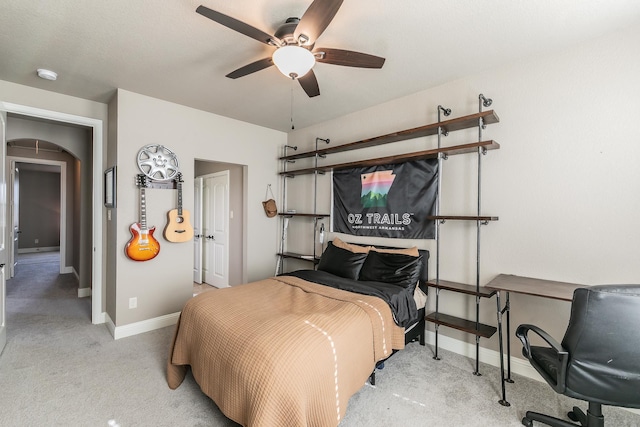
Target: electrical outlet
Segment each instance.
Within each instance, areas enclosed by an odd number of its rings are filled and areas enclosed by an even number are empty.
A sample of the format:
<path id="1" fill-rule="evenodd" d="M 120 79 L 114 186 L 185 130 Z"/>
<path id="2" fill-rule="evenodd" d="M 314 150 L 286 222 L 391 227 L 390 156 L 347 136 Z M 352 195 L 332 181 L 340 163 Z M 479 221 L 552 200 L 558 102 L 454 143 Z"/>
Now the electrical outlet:
<path id="1" fill-rule="evenodd" d="M 39 239 L 35 239 L 35 244 L 38 244 L 39 243 Z"/>
<path id="2" fill-rule="evenodd" d="M 133 309 L 137 308 L 137 297 L 133 297 L 129 299 L 129 309 Z"/>

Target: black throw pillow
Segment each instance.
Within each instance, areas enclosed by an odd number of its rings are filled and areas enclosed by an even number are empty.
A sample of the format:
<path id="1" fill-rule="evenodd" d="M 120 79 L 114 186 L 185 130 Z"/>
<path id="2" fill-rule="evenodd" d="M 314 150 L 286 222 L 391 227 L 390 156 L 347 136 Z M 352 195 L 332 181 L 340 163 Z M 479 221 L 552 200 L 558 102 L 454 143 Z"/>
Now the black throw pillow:
<path id="1" fill-rule="evenodd" d="M 317 270 L 326 272 L 345 278 L 356 280 L 358 279 L 360 271 L 367 257 L 367 253 L 355 253 L 338 247 L 329 242 L 327 247 L 321 257 Z"/>
<path id="2" fill-rule="evenodd" d="M 420 274 L 422 267 L 422 255 L 418 257 L 402 254 L 377 252 L 372 250 L 368 254 L 367 258 L 360 272 L 359 280 L 383 282 L 403 287 L 413 292 L 419 280 Z"/>

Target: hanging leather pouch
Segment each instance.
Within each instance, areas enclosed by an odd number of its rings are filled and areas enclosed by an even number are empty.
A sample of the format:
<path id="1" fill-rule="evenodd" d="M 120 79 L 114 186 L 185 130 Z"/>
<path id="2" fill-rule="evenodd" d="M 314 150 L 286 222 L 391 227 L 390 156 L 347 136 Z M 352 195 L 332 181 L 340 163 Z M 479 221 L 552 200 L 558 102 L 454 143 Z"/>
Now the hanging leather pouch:
<path id="1" fill-rule="evenodd" d="M 271 188 L 271 184 L 268 184 L 266 193 L 265 198 L 266 200 L 262 202 L 263 208 L 267 217 L 271 218 L 277 215 L 277 206 Z M 272 198 L 268 198 L 270 193 L 271 197 Z"/>

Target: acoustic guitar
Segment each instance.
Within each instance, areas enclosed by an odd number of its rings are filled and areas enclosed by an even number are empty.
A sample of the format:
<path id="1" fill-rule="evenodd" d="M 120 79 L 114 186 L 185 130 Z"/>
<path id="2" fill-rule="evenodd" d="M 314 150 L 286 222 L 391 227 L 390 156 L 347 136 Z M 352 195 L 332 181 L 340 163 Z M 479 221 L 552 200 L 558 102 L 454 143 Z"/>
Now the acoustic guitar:
<path id="1" fill-rule="evenodd" d="M 178 173 L 177 178 L 178 201 L 177 208 L 169 211 L 168 214 L 168 221 L 164 231 L 164 236 L 167 241 L 178 243 L 192 241 L 194 234 L 194 230 L 190 222 L 190 213 L 182 208 L 182 182 L 183 182 L 181 173 Z"/>
<path id="2" fill-rule="evenodd" d="M 136 183 L 139 188 L 140 194 L 140 222 L 132 224 L 130 227 L 132 237 L 126 246 L 125 251 L 126 255 L 131 259 L 135 261 L 147 261 L 156 257 L 160 250 L 160 244 L 153 236 L 156 227 L 148 228 L 146 222 L 146 210 L 145 189 L 147 184 L 145 175 L 136 175 Z"/>

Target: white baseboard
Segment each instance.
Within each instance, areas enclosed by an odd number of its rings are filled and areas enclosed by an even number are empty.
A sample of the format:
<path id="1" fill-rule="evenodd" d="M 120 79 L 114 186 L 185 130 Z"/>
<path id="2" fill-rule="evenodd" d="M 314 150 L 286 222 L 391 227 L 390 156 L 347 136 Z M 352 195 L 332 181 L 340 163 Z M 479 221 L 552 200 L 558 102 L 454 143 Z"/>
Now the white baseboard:
<path id="1" fill-rule="evenodd" d="M 476 351 L 475 344 L 465 342 L 438 334 L 438 340 L 439 348 L 447 350 L 467 357 L 475 360 Z M 511 372 L 544 383 L 545 381 L 531 365 L 527 360 L 511 356 Z M 480 362 L 485 363 L 500 368 L 500 352 L 480 347 L 479 352 Z M 427 344 L 435 345 L 435 333 L 431 331 L 426 331 L 425 340 Z M 640 415 L 640 409 L 626 408 L 622 407 L 620 408 Z M 505 355 L 505 359 L 504 363 L 506 368 L 507 360 Z"/>
<path id="2" fill-rule="evenodd" d="M 439 334 L 438 340 L 439 342 L 439 348 L 447 350 L 467 357 L 475 360 L 476 349 L 474 344 L 465 342 Z M 540 382 L 546 382 L 538 373 L 526 360 L 511 356 L 511 370 L 512 372 Z M 488 349 L 480 347 L 479 352 L 480 362 L 488 364 L 500 368 L 500 355 L 498 351 Z M 431 331 L 426 331 L 426 342 L 431 345 L 435 345 L 435 333 Z M 505 353 L 504 363 L 506 370 L 507 358 Z"/>
<path id="3" fill-rule="evenodd" d="M 57 247 L 42 247 L 26 248 L 22 248 L 18 249 L 18 253 L 21 254 L 26 253 L 47 252 L 57 252 L 61 251 L 59 246 Z"/>
<path id="4" fill-rule="evenodd" d="M 106 323 L 108 315 L 107 316 L 106 312 L 100 312 L 102 313 L 98 313 L 94 317 L 92 313 L 92 324 L 102 324 Z"/>
<path id="5" fill-rule="evenodd" d="M 78 292 L 78 298 L 90 297 L 92 294 L 92 289 L 89 285 L 85 287 L 79 287 Z M 77 272 L 74 267 L 68 267 L 73 271 L 69 271 L 74 274 L 77 280 L 79 281 L 79 276 Z"/>
<path id="6" fill-rule="evenodd" d="M 107 327 L 115 340 L 162 328 L 176 324 L 180 316 L 180 312 L 170 314 L 122 326 L 116 326 L 108 314 L 105 314 Z"/>

